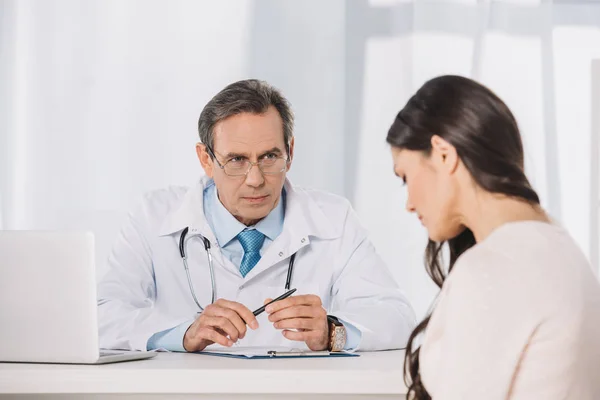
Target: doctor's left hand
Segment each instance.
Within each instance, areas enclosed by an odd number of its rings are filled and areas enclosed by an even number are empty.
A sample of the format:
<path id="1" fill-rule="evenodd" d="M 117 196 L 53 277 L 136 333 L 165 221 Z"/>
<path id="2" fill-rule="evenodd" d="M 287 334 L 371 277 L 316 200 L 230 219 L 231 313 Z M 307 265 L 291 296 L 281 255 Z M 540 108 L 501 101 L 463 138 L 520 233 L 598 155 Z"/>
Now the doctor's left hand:
<path id="1" fill-rule="evenodd" d="M 283 329 L 283 335 L 288 339 L 294 341 L 303 341 L 311 350 L 316 351 L 323 350 L 327 348 L 329 341 L 329 325 L 327 319 L 327 312 L 323 307 L 320 297 L 316 295 L 300 295 L 286 298 L 286 299 L 278 301 L 267 306 L 266 311 L 269 315 L 268 319 L 273 323 L 276 329 Z M 271 300 L 268 298 L 265 303 Z"/>
<path id="2" fill-rule="evenodd" d="M 250 328 L 254 330 L 258 328 L 258 323 L 252 312 L 245 306 L 239 303 L 222 299 L 218 299 L 215 303 L 208 305 L 184 334 L 183 346 L 186 351 L 194 352 L 203 350 L 209 345 L 217 343 L 223 346 L 230 347 L 239 339 L 244 337 L 246 333 L 246 322 Z"/>

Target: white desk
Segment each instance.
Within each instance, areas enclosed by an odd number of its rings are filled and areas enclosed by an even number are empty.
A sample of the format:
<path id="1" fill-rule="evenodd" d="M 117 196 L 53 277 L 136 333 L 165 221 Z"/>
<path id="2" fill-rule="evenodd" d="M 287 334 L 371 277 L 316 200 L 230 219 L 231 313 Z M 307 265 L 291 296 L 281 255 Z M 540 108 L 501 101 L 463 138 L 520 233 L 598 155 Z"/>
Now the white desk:
<path id="1" fill-rule="evenodd" d="M 285 359 L 252 360 L 236 359 L 180 353 L 160 353 L 154 359 L 93 366 L 38 364 L 18 364 L 0 363 L 0 399 L 127 399 L 132 400 L 153 399 L 304 399 L 404 399 L 406 391 L 402 373 L 404 351 L 389 351 L 372 353 L 360 353 L 362 357 L 346 358 Z"/>

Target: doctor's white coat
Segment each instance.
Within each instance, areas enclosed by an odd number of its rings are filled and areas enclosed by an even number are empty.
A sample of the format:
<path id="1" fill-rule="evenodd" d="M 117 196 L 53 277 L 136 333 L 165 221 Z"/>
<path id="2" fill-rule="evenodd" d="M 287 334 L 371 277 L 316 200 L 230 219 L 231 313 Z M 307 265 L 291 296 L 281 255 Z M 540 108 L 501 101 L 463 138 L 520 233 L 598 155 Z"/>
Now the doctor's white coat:
<path id="1" fill-rule="evenodd" d="M 234 265 L 223 255 L 203 213 L 203 190 L 209 180 L 205 177 L 193 188 L 174 187 L 149 193 L 137 209 L 130 214 L 116 241 L 108 260 L 108 271 L 98 285 L 99 332 L 101 348 L 136 350 L 146 350 L 148 339 L 154 334 L 194 319 L 199 310 L 192 297 L 178 246 L 180 235 L 184 228 L 190 227 L 186 246 L 191 277 L 199 303 L 205 307 L 211 300 L 211 284 L 206 251 L 198 234 L 205 236 L 211 243 L 216 285 L 216 298 L 222 298 L 242 303 L 252 310 L 261 306 L 266 298 L 273 298 L 283 293 L 291 254 L 297 253 L 291 286 L 298 289 L 297 294 L 316 294 L 320 297 L 328 313 L 352 324 L 362 332 L 358 351 L 403 348 L 415 323 L 414 312 L 368 238 L 347 200 L 325 192 L 298 188 L 286 181 L 286 206 L 283 231 L 269 246 L 256 266 L 244 278 Z M 267 313 L 258 316 L 259 330 L 249 330 L 239 344 L 243 346 L 278 346 L 306 348 L 304 343 L 288 341 L 267 319 Z"/>

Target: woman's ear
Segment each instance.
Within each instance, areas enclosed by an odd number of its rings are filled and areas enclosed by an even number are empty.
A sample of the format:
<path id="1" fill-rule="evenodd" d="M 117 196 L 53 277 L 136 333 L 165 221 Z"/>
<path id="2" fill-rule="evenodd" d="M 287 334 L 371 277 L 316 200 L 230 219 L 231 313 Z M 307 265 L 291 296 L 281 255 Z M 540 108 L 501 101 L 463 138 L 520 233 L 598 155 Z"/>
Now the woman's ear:
<path id="1" fill-rule="evenodd" d="M 432 153 L 434 160 L 438 162 L 440 167 L 442 169 L 450 174 L 454 173 L 458 167 L 459 163 L 459 158 L 455 147 L 441 137 L 437 135 L 433 135 L 431 139 Z"/>

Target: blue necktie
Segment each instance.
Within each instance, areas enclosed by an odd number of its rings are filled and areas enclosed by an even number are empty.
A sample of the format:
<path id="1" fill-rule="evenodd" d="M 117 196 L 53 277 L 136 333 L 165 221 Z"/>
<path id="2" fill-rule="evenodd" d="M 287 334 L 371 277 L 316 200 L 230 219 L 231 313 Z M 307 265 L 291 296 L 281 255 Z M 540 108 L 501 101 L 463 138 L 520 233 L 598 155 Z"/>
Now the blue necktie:
<path id="1" fill-rule="evenodd" d="M 254 230 L 245 230 L 239 233 L 237 237 L 243 248 L 244 254 L 240 266 L 240 272 L 244 278 L 258 262 L 261 258 L 260 254 L 260 250 L 263 244 L 265 237 L 260 231 L 252 229 Z"/>

